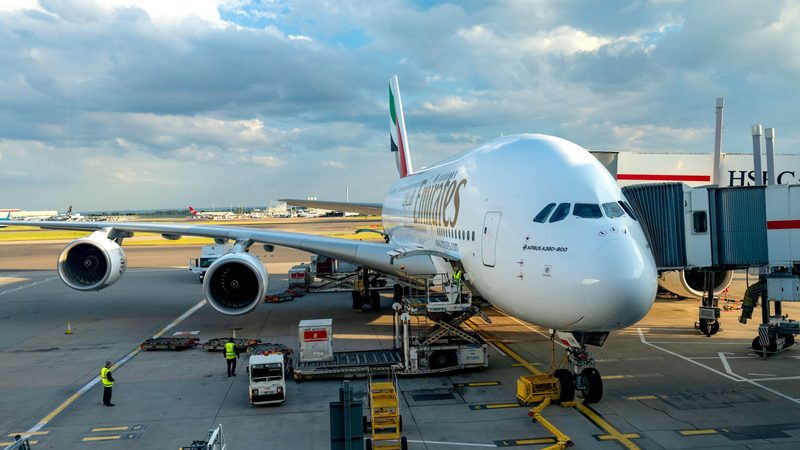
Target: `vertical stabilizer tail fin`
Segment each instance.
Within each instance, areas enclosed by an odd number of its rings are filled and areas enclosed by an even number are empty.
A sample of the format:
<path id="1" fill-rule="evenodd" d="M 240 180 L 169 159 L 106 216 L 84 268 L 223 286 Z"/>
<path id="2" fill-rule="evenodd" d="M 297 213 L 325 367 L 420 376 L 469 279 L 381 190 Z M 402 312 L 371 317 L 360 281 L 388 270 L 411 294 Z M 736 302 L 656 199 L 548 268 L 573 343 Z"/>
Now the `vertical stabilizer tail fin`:
<path id="1" fill-rule="evenodd" d="M 413 173 L 413 171 L 407 137 L 403 111 L 399 88 L 398 79 L 396 75 L 389 80 L 390 89 L 389 94 L 390 124 L 390 150 L 395 153 L 397 167 L 400 178 L 405 177 Z"/>

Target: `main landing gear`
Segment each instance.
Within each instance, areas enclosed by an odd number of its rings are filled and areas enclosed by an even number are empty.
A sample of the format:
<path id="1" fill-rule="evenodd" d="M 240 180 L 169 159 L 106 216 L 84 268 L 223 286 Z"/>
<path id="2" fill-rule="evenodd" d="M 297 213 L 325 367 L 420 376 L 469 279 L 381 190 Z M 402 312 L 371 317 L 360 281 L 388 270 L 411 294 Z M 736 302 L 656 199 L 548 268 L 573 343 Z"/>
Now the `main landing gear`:
<path id="1" fill-rule="evenodd" d="M 559 382 L 561 389 L 558 403 L 568 402 L 574 399 L 576 390 L 581 392 L 584 403 L 596 403 L 600 401 L 603 395 L 603 385 L 600 373 L 594 366 L 594 359 L 590 357 L 587 345 L 602 346 L 609 333 L 607 332 L 557 332 L 553 338 L 558 340 L 566 346 L 566 350 L 568 362 L 568 368 L 562 368 L 555 371 L 554 376 Z"/>
<path id="2" fill-rule="evenodd" d="M 381 279 L 381 274 L 377 272 L 372 272 L 365 268 L 360 268 L 358 274 L 358 278 L 355 283 L 355 288 L 352 292 L 352 308 L 363 312 L 368 311 L 376 311 L 380 309 L 380 298 L 378 290 L 374 289 L 383 287 L 386 283 L 385 279 Z"/>

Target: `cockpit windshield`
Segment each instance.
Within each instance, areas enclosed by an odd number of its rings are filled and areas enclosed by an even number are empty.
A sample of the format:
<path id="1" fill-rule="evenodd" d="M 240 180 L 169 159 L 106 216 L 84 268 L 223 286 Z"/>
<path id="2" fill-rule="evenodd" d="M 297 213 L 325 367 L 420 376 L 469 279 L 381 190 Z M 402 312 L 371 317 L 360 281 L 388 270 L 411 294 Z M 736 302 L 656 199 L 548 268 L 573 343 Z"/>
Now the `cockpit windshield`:
<path id="1" fill-rule="evenodd" d="M 595 204 L 585 203 L 576 203 L 573 210 L 573 215 L 580 218 L 602 218 L 602 213 L 599 205 Z"/>
<path id="2" fill-rule="evenodd" d="M 552 223 L 557 222 L 562 220 L 568 216 L 571 204 L 567 203 L 562 203 L 558 205 L 558 206 L 552 216 L 550 217 L 549 222 Z"/>
<path id="3" fill-rule="evenodd" d="M 623 216 L 625 213 L 621 206 L 618 203 L 612 202 L 608 203 L 603 203 L 602 206 L 605 213 L 609 218 L 614 218 Z"/>

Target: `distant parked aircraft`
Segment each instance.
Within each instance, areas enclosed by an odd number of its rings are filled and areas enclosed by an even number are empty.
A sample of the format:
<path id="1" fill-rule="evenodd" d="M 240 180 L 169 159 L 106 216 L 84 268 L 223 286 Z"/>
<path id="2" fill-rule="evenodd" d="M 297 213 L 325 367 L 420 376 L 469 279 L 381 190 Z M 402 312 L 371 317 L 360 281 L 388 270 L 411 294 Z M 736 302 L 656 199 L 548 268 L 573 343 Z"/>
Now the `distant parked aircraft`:
<path id="1" fill-rule="evenodd" d="M 218 219 L 229 218 L 235 216 L 235 214 L 231 212 L 227 211 L 219 212 L 199 211 L 195 210 L 191 205 L 188 208 L 192 215 L 197 218 Z"/>

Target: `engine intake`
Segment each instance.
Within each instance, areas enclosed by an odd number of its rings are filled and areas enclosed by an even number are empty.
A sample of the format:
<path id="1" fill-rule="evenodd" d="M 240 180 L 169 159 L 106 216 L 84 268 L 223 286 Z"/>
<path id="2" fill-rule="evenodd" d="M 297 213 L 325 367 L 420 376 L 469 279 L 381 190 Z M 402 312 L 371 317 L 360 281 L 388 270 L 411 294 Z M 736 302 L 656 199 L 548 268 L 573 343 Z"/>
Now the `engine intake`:
<path id="1" fill-rule="evenodd" d="M 661 287 L 681 297 L 702 298 L 705 294 L 705 274 L 703 270 L 691 269 L 693 270 L 673 271 L 661 272 L 658 282 Z M 732 281 L 733 271 L 714 270 L 714 295 L 718 295 L 724 291 Z"/>
<path id="2" fill-rule="evenodd" d="M 80 291 L 102 290 L 119 280 L 126 269 L 127 263 L 124 250 L 114 241 L 108 239 L 104 232 L 95 232 L 89 236 L 75 240 L 68 244 L 59 256 L 58 265 L 58 272 L 61 279 L 67 286 Z"/>
<path id="3" fill-rule="evenodd" d="M 255 309 L 265 296 L 268 283 L 268 275 L 265 267 L 256 257 L 246 253 L 229 253 L 216 260 L 209 268 L 205 275 L 203 287 L 206 298 L 211 305 L 223 314 L 232 315 L 240 315 L 248 313 Z"/>

